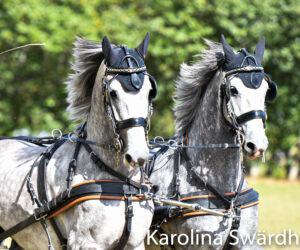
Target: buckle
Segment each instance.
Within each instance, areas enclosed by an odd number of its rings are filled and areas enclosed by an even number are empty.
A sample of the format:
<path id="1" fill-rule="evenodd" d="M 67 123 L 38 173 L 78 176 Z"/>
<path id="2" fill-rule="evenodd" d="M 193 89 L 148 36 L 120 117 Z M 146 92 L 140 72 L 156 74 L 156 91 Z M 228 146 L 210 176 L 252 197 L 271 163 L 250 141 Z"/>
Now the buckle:
<path id="1" fill-rule="evenodd" d="M 144 194 L 148 194 L 151 193 L 152 188 L 151 185 L 147 185 L 146 183 L 141 183 L 141 189 L 140 189 Z"/>
<path id="2" fill-rule="evenodd" d="M 125 213 L 127 218 L 129 218 L 133 217 L 133 206 L 132 199 L 132 195 L 126 196 L 128 195 L 124 195 L 126 207 Z"/>
<path id="3" fill-rule="evenodd" d="M 46 151 L 42 153 L 41 154 L 41 155 L 49 160 L 50 160 L 51 156 L 51 153 L 47 151 Z"/>
<path id="4" fill-rule="evenodd" d="M 93 150 L 90 154 L 90 157 L 93 162 L 97 164 L 99 162 L 99 158 L 98 157 Z"/>
<path id="5" fill-rule="evenodd" d="M 41 212 L 42 213 L 38 213 L 40 209 L 35 209 L 34 214 L 33 214 L 36 221 L 45 220 L 47 218 L 48 214 Z"/>
<path id="6" fill-rule="evenodd" d="M 131 204 L 127 206 L 126 213 L 128 215 L 132 214 L 133 210 L 133 204 Z"/>
<path id="7" fill-rule="evenodd" d="M 134 217 L 133 216 L 133 204 L 131 204 L 127 206 L 126 211 L 125 213 L 128 218 Z"/>

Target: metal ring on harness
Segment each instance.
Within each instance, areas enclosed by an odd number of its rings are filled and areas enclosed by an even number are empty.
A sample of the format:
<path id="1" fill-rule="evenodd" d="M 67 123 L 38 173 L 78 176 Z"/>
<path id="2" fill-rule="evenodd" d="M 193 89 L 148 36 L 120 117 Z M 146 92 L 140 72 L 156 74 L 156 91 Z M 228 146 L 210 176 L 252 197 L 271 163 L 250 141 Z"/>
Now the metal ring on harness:
<path id="1" fill-rule="evenodd" d="M 164 143 L 165 142 L 164 138 L 161 136 L 156 136 L 155 138 L 154 136 L 153 142 L 156 143 L 161 143 L 159 142 Z"/>
<path id="2" fill-rule="evenodd" d="M 114 141 L 114 146 L 116 150 L 116 151 L 120 153 L 122 151 L 123 145 L 122 139 L 119 137 L 115 137 L 113 141 Z"/>
<path id="3" fill-rule="evenodd" d="M 69 133 L 68 134 L 68 139 L 70 142 L 74 143 L 77 141 L 72 139 L 72 135 L 73 135 L 75 134 L 71 132 Z"/>
<path id="4" fill-rule="evenodd" d="M 52 137 L 55 139 L 61 139 L 63 135 L 61 130 L 59 129 L 53 129 L 51 133 Z M 57 132 L 59 133 L 56 133 Z"/>
<path id="5" fill-rule="evenodd" d="M 168 147 L 174 150 L 176 150 L 178 147 L 179 146 L 176 140 L 171 139 L 169 140 L 168 140 L 167 144 L 168 142 Z"/>

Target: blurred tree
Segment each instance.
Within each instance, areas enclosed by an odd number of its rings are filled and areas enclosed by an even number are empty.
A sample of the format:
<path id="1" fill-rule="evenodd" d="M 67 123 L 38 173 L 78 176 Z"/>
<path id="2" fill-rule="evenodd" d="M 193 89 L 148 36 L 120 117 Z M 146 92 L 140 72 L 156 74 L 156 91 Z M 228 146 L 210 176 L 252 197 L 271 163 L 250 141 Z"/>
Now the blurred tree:
<path id="1" fill-rule="evenodd" d="M 37 133 L 59 127 L 65 130 L 73 128 L 65 111 L 66 105 L 65 99 L 66 95 L 65 87 L 63 83 L 69 71 L 72 45 L 76 34 L 100 42 L 105 34 L 114 42 L 127 44 L 132 47 L 137 45 L 147 31 L 151 32 L 151 40 L 147 63 L 150 72 L 158 79 L 159 95 L 155 105 L 155 113 L 152 125 L 152 133 L 170 137 L 174 132 L 172 108 L 172 96 L 174 89 L 174 81 L 178 73 L 180 63 L 193 61 L 193 56 L 203 49 L 203 37 L 218 41 L 222 32 L 235 48 L 246 47 L 251 51 L 261 35 L 265 35 L 267 42 L 267 48 L 264 63 L 266 70 L 279 85 L 279 96 L 275 103 L 268 106 L 269 121 L 267 130 L 270 140 L 270 152 L 274 152 L 276 148 L 287 153 L 290 147 L 295 144 L 300 132 L 300 117 L 299 86 L 298 81 L 300 74 L 298 70 L 300 57 L 300 2 L 296 0 L 240 0 L 176 0 L 170 1 L 147 0 L 141 1 L 119 0 L 13 0 L 15 1 L 3 0 L 0 4 L 0 51 L 23 44 L 33 42 L 46 42 L 45 48 L 31 48 L 0 56 L 0 134 L 11 134 L 23 128 L 28 128 L 30 133 Z"/>

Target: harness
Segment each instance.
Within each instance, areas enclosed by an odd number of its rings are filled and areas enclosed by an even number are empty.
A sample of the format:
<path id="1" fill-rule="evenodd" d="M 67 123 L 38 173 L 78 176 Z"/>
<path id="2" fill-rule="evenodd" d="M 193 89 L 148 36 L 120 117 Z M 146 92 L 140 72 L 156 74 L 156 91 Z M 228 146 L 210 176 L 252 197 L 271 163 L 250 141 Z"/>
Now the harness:
<path id="1" fill-rule="evenodd" d="M 158 232 L 163 233 L 161 226 L 164 223 L 175 219 L 184 218 L 188 218 L 198 216 L 210 215 L 221 216 L 232 219 L 232 224 L 230 230 L 234 235 L 239 227 L 241 210 L 258 204 L 258 194 L 253 188 L 242 190 L 244 179 L 243 174 L 235 192 L 224 193 L 206 181 L 196 170 L 197 169 L 193 164 L 188 156 L 185 148 L 179 145 L 174 153 L 173 193 L 172 198 L 180 202 L 176 206 L 176 203 L 166 201 L 166 203 L 172 205 L 164 206 L 159 206 L 155 208 L 154 216 L 152 224 L 152 228 L 159 229 Z M 212 194 L 205 195 L 201 192 L 195 192 L 184 194 L 180 194 L 179 189 L 180 184 L 179 173 L 179 167 L 182 163 L 181 160 L 186 163 L 186 168 L 191 178 L 193 178 L 199 187 L 204 187 Z M 228 249 L 230 241 L 234 239 L 232 237 L 228 237 L 226 244 L 224 249 Z M 223 148 L 235 148 L 233 144 L 232 147 L 225 145 Z M 184 207 L 186 203 L 192 205 Z M 237 147 L 240 144 L 236 144 Z"/>
<path id="2" fill-rule="evenodd" d="M 155 161 L 158 156 L 170 148 L 174 150 L 174 172 L 172 189 L 173 191 L 172 200 L 166 200 L 159 205 L 163 206 L 156 206 L 152 224 L 152 228 L 157 229 L 159 234 L 164 233 L 161 225 L 166 222 L 180 218 L 188 218 L 198 216 L 214 215 L 232 219 L 230 233 L 224 245 L 224 250 L 230 249 L 232 245 L 230 243 L 234 240 L 233 236 L 237 236 L 237 232 L 240 226 L 241 210 L 247 208 L 258 205 L 259 201 L 259 195 L 254 189 L 250 188 L 242 190 L 244 179 L 244 174 L 242 173 L 241 179 L 234 192 L 224 193 L 209 183 L 197 172 L 185 149 L 192 148 L 197 150 L 208 149 L 236 149 L 240 150 L 240 161 L 242 167 L 242 155 L 241 148 L 244 138 L 242 125 L 251 120 L 256 119 L 262 119 L 264 125 L 266 120 L 266 112 L 261 110 L 253 110 L 239 116 L 235 115 L 231 102 L 230 85 L 228 77 L 239 72 L 248 72 L 263 71 L 263 67 L 249 66 L 234 69 L 225 73 L 224 83 L 221 86 L 221 90 L 223 102 L 223 115 L 236 134 L 236 143 L 188 145 L 184 144 L 184 141 L 188 142 L 188 130 L 179 138 L 175 138 L 165 142 L 163 138 L 159 137 L 155 138 L 152 142 L 153 147 L 161 147 L 153 156 L 147 169 L 149 177 L 154 169 Z M 179 167 L 184 160 L 187 171 L 199 186 L 205 187 L 210 194 L 204 195 L 200 192 L 196 192 L 184 194 L 180 194 L 179 189 L 180 184 L 179 173 Z M 268 101 L 272 101 L 276 96 L 277 87 L 266 74 L 265 78 L 270 86 L 266 97 Z"/>
<path id="3" fill-rule="evenodd" d="M 92 200 L 113 200 L 125 202 L 125 224 L 122 235 L 114 249 L 123 249 L 127 243 L 129 238 L 132 226 L 133 208 L 133 203 L 151 199 L 148 193 L 152 192 L 151 183 L 145 180 L 144 172 L 141 167 L 141 183 L 136 182 L 105 164 L 93 150 L 90 145 L 94 145 L 115 150 L 117 154 L 121 152 L 124 146 L 120 134 L 121 130 L 139 126 L 144 127 L 146 140 L 148 137 L 148 130 L 150 126 L 151 107 L 152 101 L 156 93 L 156 84 L 154 78 L 149 75 L 152 86 L 153 96 L 149 97 L 149 111 L 146 118 L 142 117 L 134 118 L 118 121 L 115 116 L 109 91 L 111 81 L 116 78 L 119 74 L 126 74 L 131 76 L 137 73 L 148 74 L 145 67 L 137 64 L 135 68 L 131 61 L 137 62 L 134 57 L 129 54 L 126 47 L 122 45 L 122 48 L 125 52 L 125 57 L 120 62 L 127 61 L 129 68 L 115 68 L 107 67 L 106 74 L 115 74 L 109 81 L 104 78 L 103 85 L 104 104 L 107 117 L 111 122 L 113 130 L 115 136 L 113 146 L 107 143 L 101 144 L 92 141 L 86 140 L 85 123 L 74 133 L 67 134 L 60 137 L 48 137 L 40 138 L 20 136 L 18 137 L 0 137 L 0 139 L 14 139 L 29 142 L 47 148 L 44 152 L 40 154 L 33 164 L 27 176 L 26 184 L 33 204 L 37 205 L 33 212 L 29 217 L 7 230 L 0 234 L 0 242 L 9 237 L 38 222 L 41 223 L 47 235 L 49 249 L 53 249 L 51 240 L 46 221 L 49 220 L 55 231 L 60 241 L 62 248 L 66 250 L 67 242 L 60 230 L 55 220 L 56 217 L 71 208 L 85 201 Z M 50 200 L 47 196 L 47 188 L 46 184 L 47 176 L 47 165 L 58 148 L 68 141 L 75 144 L 73 155 L 69 163 L 66 181 L 66 189 L 57 196 Z M 92 162 L 103 171 L 117 178 L 119 180 L 90 180 L 71 186 L 73 178 L 76 172 L 78 156 L 82 147 L 89 155 Z M 38 167 L 37 188 L 37 194 L 32 183 L 32 174 L 35 167 Z"/>
<path id="4" fill-rule="evenodd" d="M 32 166 L 27 178 L 27 189 L 31 197 L 33 203 L 38 205 L 31 216 L 11 228 L 0 234 L 0 241 L 1 241 L 21 231 L 25 228 L 37 222 L 41 222 L 49 238 L 49 233 L 46 224 L 48 218 L 60 240 L 62 248 L 66 248 L 67 241 L 62 235 L 54 219 L 62 213 L 84 201 L 91 200 L 114 200 L 125 201 L 125 214 L 126 222 L 124 227 L 123 234 L 115 249 L 120 249 L 124 248 L 130 235 L 133 213 L 133 202 L 139 202 L 145 200 L 150 199 L 147 194 L 151 191 L 149 187 L 150 183 L 146 182 L 141 184 L 132 180 L 104 164 L 88 144 L 84 144 L 81 142 L 77 142 L 75 148 L 73 157 L 70 162 L 67 180 L 67 189 L 59 194 L 58 196 L 49 201 L 46 194 L 46 187 L 45 182 L 48 162 L 59 147 L 67 141 L 66 137 L 59 139 L 51 146 L 46 149 L 38 158 Z M 78 145 L 83 145 L 84 149 L 89 153 L 91 159 L 97 167 L 119 179 L 117 180 L 91 180 L 83 182 L 73 186 L 69 186 L 72 180 L 72 176 L 76 173 L 76 165 L 78 154 L 80 149 Z M 35 167 L 38 167 L 38 196 L 32 186 L 31 176 Z M 51 240 L 48 245 L 51 246 Z"/>

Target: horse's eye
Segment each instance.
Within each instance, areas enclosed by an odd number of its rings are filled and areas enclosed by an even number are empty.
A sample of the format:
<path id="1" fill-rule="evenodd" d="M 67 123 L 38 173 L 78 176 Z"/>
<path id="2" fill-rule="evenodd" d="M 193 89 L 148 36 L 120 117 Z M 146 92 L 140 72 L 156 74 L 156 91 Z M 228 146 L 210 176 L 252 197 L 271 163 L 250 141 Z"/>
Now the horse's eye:
<path id="1" fill-rule="evenodd" d="M 232 86 L 230 88 L 230 94 L 233 96 L 237 96 L 238 94 L 238 89 L 237 91 L 236 87 Z"/>
<path id="2" fill-rule="evenodd" d="M 114 99 L 118 98 L 117 97 L 117 94 L 115 90 L 111 90 L 113 91 L 109 91 L 111 92 L 109 93 L 111 98 Z"/>

